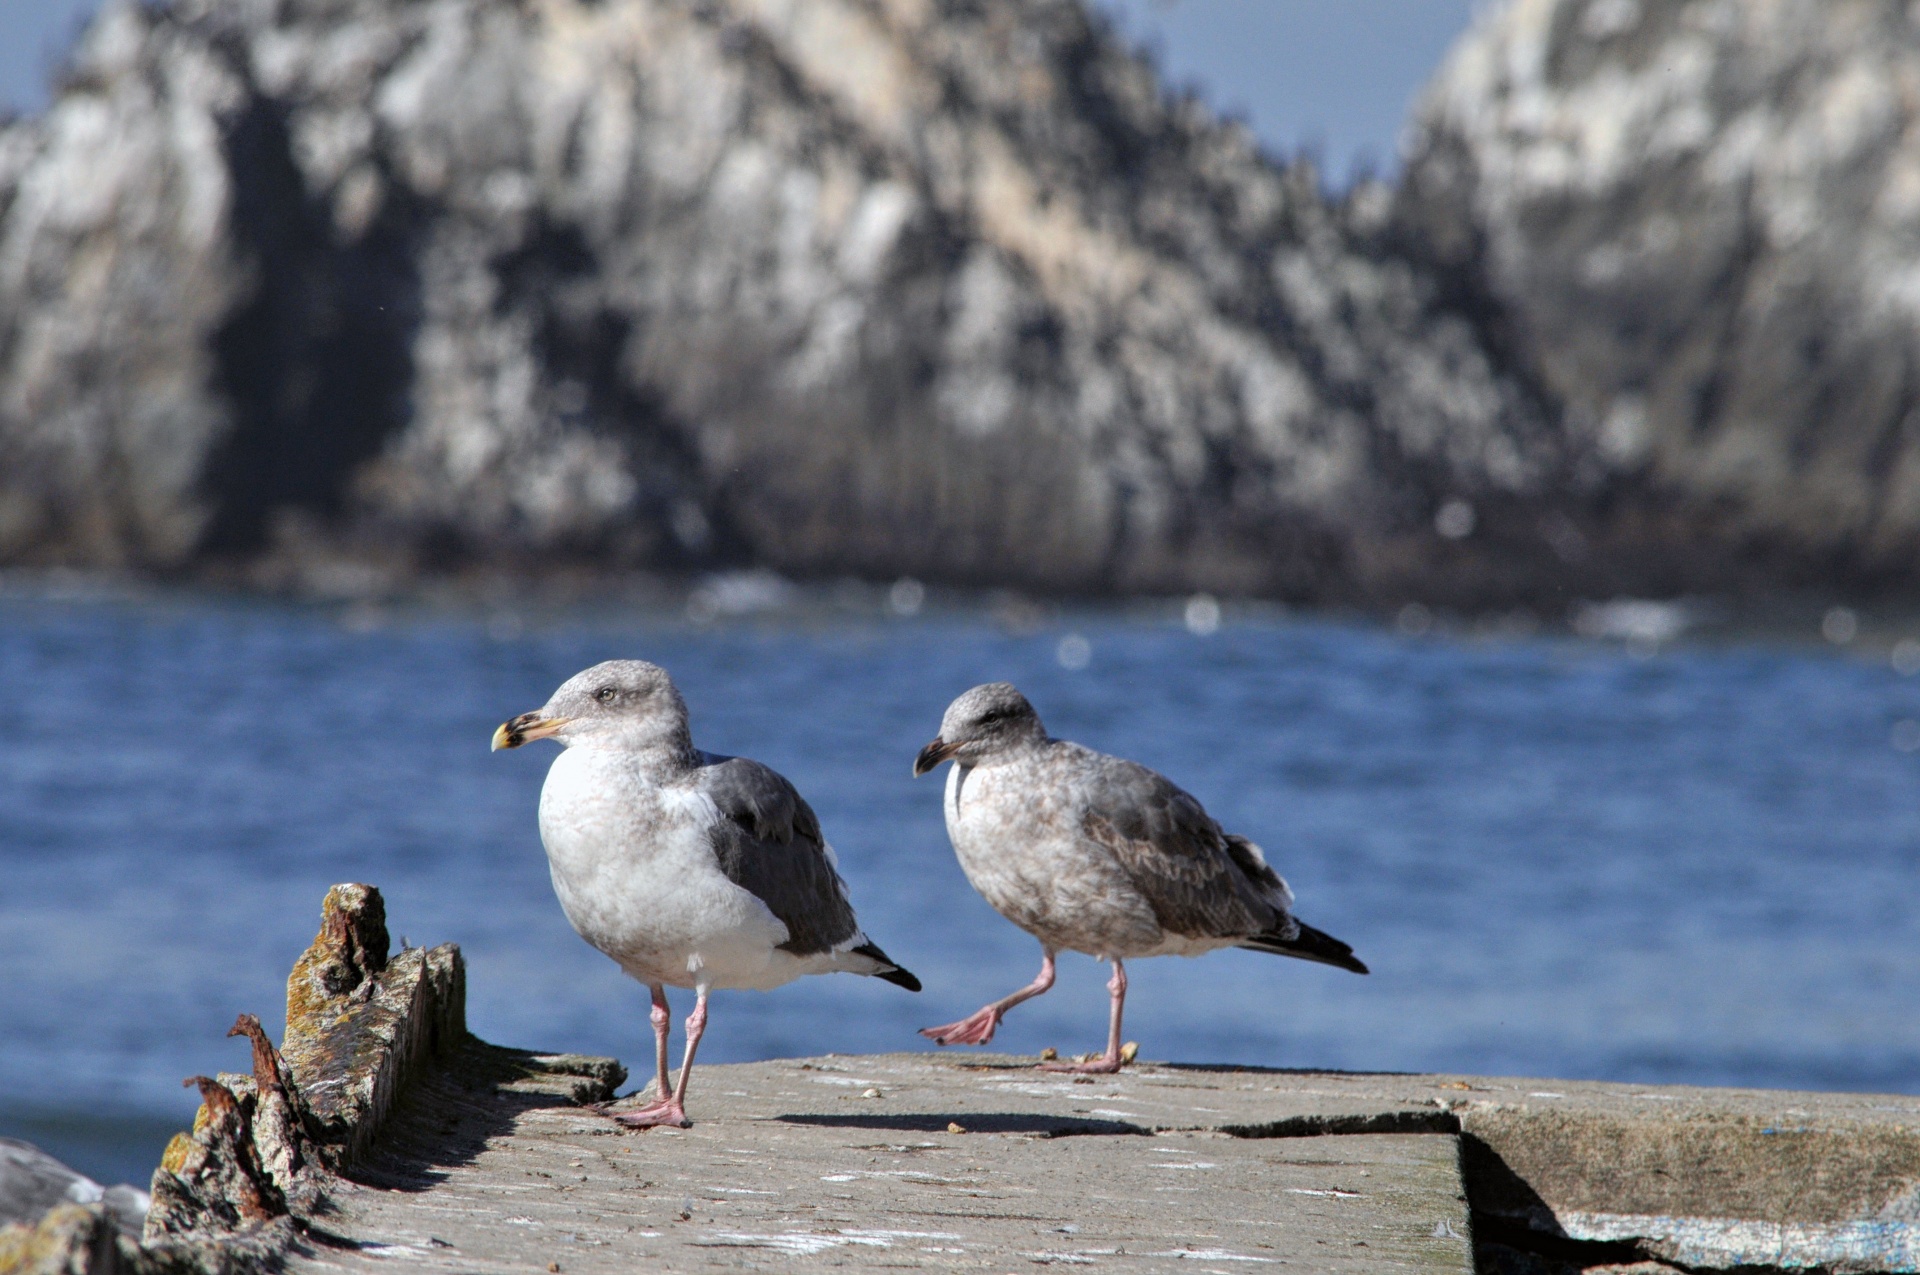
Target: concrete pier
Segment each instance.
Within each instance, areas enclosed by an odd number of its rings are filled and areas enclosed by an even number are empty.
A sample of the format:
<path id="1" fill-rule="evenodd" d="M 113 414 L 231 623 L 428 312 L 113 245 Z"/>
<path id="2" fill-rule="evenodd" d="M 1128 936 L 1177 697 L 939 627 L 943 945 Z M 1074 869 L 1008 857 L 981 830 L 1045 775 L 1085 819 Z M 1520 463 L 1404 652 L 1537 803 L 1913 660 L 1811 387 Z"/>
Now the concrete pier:
<path id="1" fill-rule="evenodd" d="M 0 1272 L 136 1275 L 411 1268 L 450 1272 L 905 1268 L 1007 1271 L 1057 1265 L 1131 1271 L 1494 1271 L 1509 1275 L 1675 1270 L 1920 1271 L 1920 1097 L 1798 1093 L 1451 1076 L 1278 1071 L 1143 1062 L 1112 1078 L 1040 1073 L 1032 1060 L 952 1051 L 774 1061 L 697 1069 L 689 1130 L 625 1131 L 602 1113 L 627 1077 L 615 1060 L 529 1053 L 481 1043 L 464 1030 L 464 967 L 452 946 L 390 954 L 378 892 L 355 885 L 330 892 L 320 935 L 289 978 L 289 1028 L 284 1056 L 252 1026 L 253 1072 L 201 1079 L 207 1103 L 156 1173 L 144 1240 L 135 1245 L 84 1206 L 58 1208 L 37 1226 L 0 1229 Z"/>
<path id="2" fill-rule="evenodd" d="M 865 1269 L 1005 1270 L 1058 1263 L 1120 1271 L 1246 1270 L 1250 1265 L 1331 1271 L 1471 1272 L 1470 1230 L 1456 1135 L 1405 1133 L 1252 1140 L 1224 1130 L 1276 1112 L 1276 1097 L 1341 1080 L 1147 1066 L 1095 1080 L 1036 1074 L 1029 1060 L 908 1055 L 797 1060 L 699 1068 L 694 1128 L 631 1133 L 581 1109 L 551 1105 L 553 1082 L 535 1075 L 495 1085 L 469 1083 L 483 1068 L 463 1060 L 411 1096 L 322 1226 L 358 1248 L 303 1243 L 292 1270 L 370 1270 L 403 1255 L 419 1270 L 510 1271 L 555 1264 L 564 1272 L 842 1267 Z"/>
<path id="3" fill-rule="evenodd" d="M 482 1054 L 462 1053 L 408 1097 L 324 1225 L 337 1241 L 302 1244 L 294 1269 L 364 1269 L 402 1255 L 433 1270 L 504 1270 L 556 1263 L 565 1272 L 831 1266 L 995 1270 L 1064 1263 L 1116 1270 L 1243 1270 L 1267 1264 L 1319 1271 L 1470 1271 L 1497 1261 L 1514 1270 L 1586 1269 L 1657 1260 L 1692 1269 L 1761 1268 L 1914 1271 L 1920 1260 L 1920 1099 L 1428 1076 L 1289 1072 L 1142 1064 L 1117 1077 L 1079 1078 L 1036 1072 L 1031 1059 L 923 1054 L 823 1058 L 701 1068 L 694 1129 L 628 1133 L 565 1100 L 578 1077 L 530 1072 L 488 1083 Z"/>

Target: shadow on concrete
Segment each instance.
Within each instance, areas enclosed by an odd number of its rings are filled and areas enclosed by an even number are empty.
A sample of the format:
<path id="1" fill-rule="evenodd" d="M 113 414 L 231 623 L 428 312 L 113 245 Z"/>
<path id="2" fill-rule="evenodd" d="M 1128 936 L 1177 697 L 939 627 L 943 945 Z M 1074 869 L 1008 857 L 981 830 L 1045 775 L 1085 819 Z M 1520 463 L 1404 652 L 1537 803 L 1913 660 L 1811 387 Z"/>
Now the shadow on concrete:
<path id="1" fill-rule="evenodd" d="M 905 1132 L 948 1133 L 956 1123 L 965 1132 L 1022 1134 L 1046 1137 L 1105 1135 L 1148 1135 L 1150 1130 L 1127 1122 L 1029 1113 L 965 1113 L 914 1113 L 895 1115 L 787 1114 L 776 1117 L 780 1122 L 805 1125 Z"/>
<path id="2" fill-rule="evenodd" d="M 473 1162 L 487 1147 L 490 1139 L 511 1134 L 522 1115 L 537 1109 L 574 1108 L 586 1111 L 576 1092 L 580 1078 L 555 1071 L 534 1053 L 491 1045 L 471 1036 L 445 1053 L 441 1065 L 427 1069 L 407 1090 L 381 1129 L 374 1153 L 344 1174 L 350 1181 L 389 1190 L 424 1191 L 446 1178 L 446 1171 Z"/>
<path id="3" fill-rule="evenodd" d="M 1233 1074 L 1238 1073 L 1308 1077 L 1351 1077 L 1355 1078 L 1425 1076 L 1430 1074 L 1402 1071 L 1368 1071 L 1319 1068 L 1292 1068 L 1245 1064 L 1213 1064 L 1157 1061 L 1150 1065 L 1172 1071 Z"/>
<path id="4" fill-rule="evenodd" d="M 1458 1118 L 1450 1112 L 1438 1110 L 1400 1110 L 1361 1115 L 1303 1115 L 1255 1124 L 1231 1124 L 1221 1126 L 1221 1131 L 1236 1137 L 1252 1139 L 1378 1134 L 1457 1134 L 1461 1127 Z"/>

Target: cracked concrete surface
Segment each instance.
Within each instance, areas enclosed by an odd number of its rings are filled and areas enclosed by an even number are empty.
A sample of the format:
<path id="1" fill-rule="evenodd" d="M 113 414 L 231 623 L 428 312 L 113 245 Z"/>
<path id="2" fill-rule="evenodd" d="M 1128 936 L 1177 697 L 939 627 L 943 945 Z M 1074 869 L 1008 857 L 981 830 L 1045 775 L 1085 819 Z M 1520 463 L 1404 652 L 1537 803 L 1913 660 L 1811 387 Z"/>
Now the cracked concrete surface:
<path id="1" fill-rule="evenodd" d="M 294 1256 L 291 1270 L 368 1270 L 400 1260 L 418 1269 L 489 1271 L 556 1265 L 565 1272 L 841 1267 L 999 1270 L 1059 1264 L 1122 1271 L 1246 1270 L 1279 1265 L 1327 1271 L 1471 1271 L 1473 1265 L 1457 1138 L 1449 1134 L 1366 1134 L 1297 1138 L 1240 1138 L 1224 1131 L 1266 1108 L 1276 1086 L 1298 1094 L 1303 1076 L 1143 1067 L 1115 1079 L 1040 1075 L 1016 1060 L 902 1056 L 787 1061 L 703 1068 L 696 1074 L 694 1128 L 631 1134 L 581 1108 L 535 1106 L 538 1078 L 494 1089 L 445 1077 L 415 1093 L 321 1227 L 327 1232 Z M 1344 1078 L 1320 1077 L 1332 1102 Z"/>

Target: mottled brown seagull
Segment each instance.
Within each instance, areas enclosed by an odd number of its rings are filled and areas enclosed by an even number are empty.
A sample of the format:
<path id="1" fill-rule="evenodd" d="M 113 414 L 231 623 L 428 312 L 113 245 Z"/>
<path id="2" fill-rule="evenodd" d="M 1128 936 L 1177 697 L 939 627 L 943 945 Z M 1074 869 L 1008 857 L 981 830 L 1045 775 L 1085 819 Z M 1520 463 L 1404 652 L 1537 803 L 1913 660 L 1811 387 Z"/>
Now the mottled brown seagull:
<path id="1" fill-rule="evenodd" d="M 1369 972 L 1349 946 L 1292 916 L 1293 894 L 1253 842 L 1223 830 L 1196 799 L 1147 767 L 1048 736 L 1031 704 L 1009 683 L 992 683 L 970 689 L 948 706 L 938 735 L 915 759 L 915 776 L 953 760 L 945 794 L 945 821 L 957 858 L 971 883 L 998 912 L 1040 940 L 1043 967 L 1031 984 L 957 1022 L 922 1030 L 938 1044 L 986 1044 L 1009 1009 L 1050 989 L 1059 950 L 1084 952 L 1112 964 L 1110 1030 L 1105 1055 L 1087 1063 L 1048 1065 L 1050 1069 L 1112 1074 L 1124 1064 L 1121 1037 L 1127 958 L 1174 954 L 1194 957 L 1229 945 L 1321 962 L 1362 974 Z"/>
<path id="2" fill-rule="evenodd" d="M 774 989 L 803 975 L 842 971 L 878 977 L 916 992 L 921 984 L 862 933 L 814 813 L 789 781 L 758 761 L 706 753 L 693 747 L 685 704 L 666 671 L 642 660 L 612 660 L 591 667 L 564 682 L 543 707 L 499 726 L 492 739 L 495 751 L 550 737 L 565 747 L 544 780 L 538 820 L 556 894 L 575 932 L 651 990 L 657 1066 L 657 1097 L 649 1106 L 613 1117 L 626 1126 L 688 1125 L 683 1103 L 712 988 Z M 678 1085 L 668 1086 L 669 985 L 695 990 Z"/>

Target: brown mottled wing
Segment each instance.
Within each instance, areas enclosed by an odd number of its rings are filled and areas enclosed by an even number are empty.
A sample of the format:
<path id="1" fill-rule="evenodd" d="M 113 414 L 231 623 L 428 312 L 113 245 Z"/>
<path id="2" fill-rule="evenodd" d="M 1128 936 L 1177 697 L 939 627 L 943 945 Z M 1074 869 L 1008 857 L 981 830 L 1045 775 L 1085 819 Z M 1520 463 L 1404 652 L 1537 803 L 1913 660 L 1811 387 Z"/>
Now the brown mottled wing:
<path id="1" fill-rule="evenodd" d="M 700 790 L 712 800 L 722 817 L 710 832 L 717 861 L 729 880 L 757 896 L 787 928 L 790 936 L 779 947 L 801 957 L 827 951 L 857 934 L 858 925 L 842 884 L 828 856 L 816 816 L 789 781 L 765 765 L 749 759 L 702 755 L 703 764 L 694 774 Z"/>
<path id="2" fill-rule="evenodd" d="M 1122 759 L 1100 757 L 1092 777 L 1092 796 L 1082 818 L 1085 835 L 1111 852 L 1152 908 L 1163 929 L 1188 937 L 1244 938 L 1288 925 L 1289 892 L 1248 840 L 1224 833 L 1197 800 L 1155 772 Z"/>

